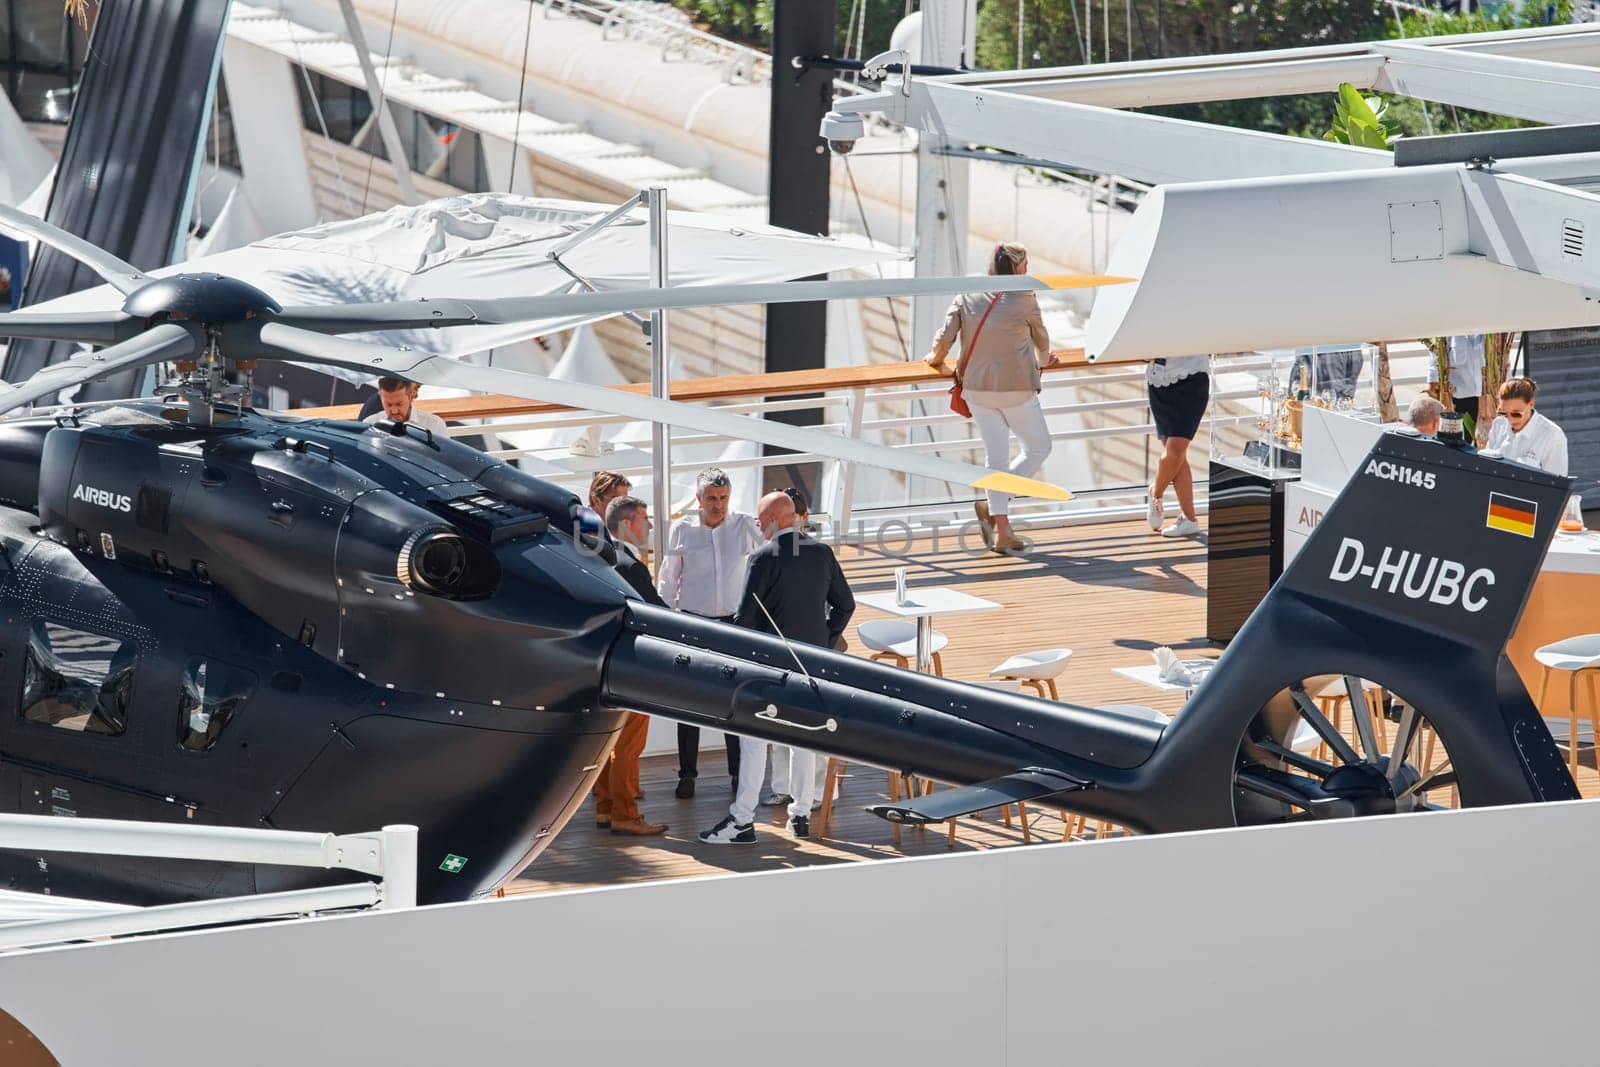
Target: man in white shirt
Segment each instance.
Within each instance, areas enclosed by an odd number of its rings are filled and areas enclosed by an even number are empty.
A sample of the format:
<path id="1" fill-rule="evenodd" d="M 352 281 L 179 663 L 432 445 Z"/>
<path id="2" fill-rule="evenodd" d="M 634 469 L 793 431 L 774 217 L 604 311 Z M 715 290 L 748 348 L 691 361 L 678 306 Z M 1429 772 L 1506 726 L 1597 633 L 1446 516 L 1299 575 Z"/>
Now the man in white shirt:
<path id="1" fill-rule="evenodd" d="M 387 420 L 402 424 L 407 424 L 443 435 L 446 430 L 445 421 L 438 416 L 413 405 L 420 389 L 418 384 L 396 377 L 385 377 L 378 380 L 378 389 L 383 408 L 363 420 L 368 423 Z"/>
<path id="2" fill-rule="evenodd" d="M 1549 473 L 1564 476 L 1568 474 L 1568 447 L 1564 432 L 1552 421 L 1534 410 L 1534 399 L 1537 387 L 1531 379 L 1521 377 L 1507 379 L 1498 390 L 1498 416 L 1491 425 L 1486 447 L 1497 451 L 1505 458 L 1537 467 Z"/>
<path id="3" fill-rule="evenodd" d="M 754 516 L 730 511 L 731 481 L 722 469 L 710 466 L 697 476 L 697 495 L 700 511 L 698 523 L 686 518 L 673 522 L 658 580 L 660 595 L 669 607 L 720 621 L 733 622 L 744 592 L 749 555 L 764 542 Z M 700 736 L 699 727 L 680 724 L 678 735 L 680 766 L 676 796 L 683 800 L 694 796 Z M 740 752 L 737 737 L 726 737 L 729 775 L 737 782 Z"/>
<path id="4" fill-rule="evenodd" d="M 1447 340 L 1447 354 L 1454 411 L 1477 419 L 1485 369 L 1485 334 L 1451 336 Z M 1430 359 L 1428 366 L 1429 393 L 1437 398 L 1438 393 L 1439 371 L 1437 361 Z"/>

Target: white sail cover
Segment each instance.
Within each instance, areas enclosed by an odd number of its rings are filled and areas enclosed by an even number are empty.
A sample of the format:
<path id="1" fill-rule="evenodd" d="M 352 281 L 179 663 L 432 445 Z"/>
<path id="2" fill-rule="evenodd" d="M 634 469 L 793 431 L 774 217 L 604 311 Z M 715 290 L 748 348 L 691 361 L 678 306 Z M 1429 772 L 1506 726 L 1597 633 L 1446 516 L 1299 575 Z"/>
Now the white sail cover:
<path id="1" fill-rule="evenodd" d="M 54 163 L 48 151 L 33 137 L 5 94 L 0 93 L 0 204 L 20 205 L 38 189 L 52 170 Z"/>
<path id="2" fill-rule="evenodd" d="M 296 231 L 152 272 L 156 276 L 212 270 L 256 285 L 286 306 L 450 298 L 480 299 L 579 292 L 584 288 L 574 274 L 605 291 L 649 286 L 649 229 L 643 207 L 552 259 L 551 251 L 613 210 L 607 205 L 487 193 L 444 199 Z M 668 267 L 670 285 L 782 281 L 870 265 L 899 255 L 890 249 L 853 246 L 772 227 L 700 213 L 669 212 Z M 570 316 L 524 323 L 361 335 L 365 339 L 460 357 L 575 326 L 605 316 Z M 30 307 L 30 311 L 120 308 L 124 298 L 107 285 Z"/>

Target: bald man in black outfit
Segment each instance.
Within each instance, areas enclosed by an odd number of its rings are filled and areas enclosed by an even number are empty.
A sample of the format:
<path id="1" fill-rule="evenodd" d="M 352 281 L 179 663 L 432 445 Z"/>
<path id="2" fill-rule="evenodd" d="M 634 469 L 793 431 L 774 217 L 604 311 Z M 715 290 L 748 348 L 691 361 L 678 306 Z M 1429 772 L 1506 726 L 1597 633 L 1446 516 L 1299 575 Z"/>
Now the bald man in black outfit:
<path id="1" fill-rule="evenodd" d="M 745 592 L 735 622 L 751 629 L 826 648 L 835 647 L 855 610 L 855 600 L 831 547 L 802 533 L 793 499 L 781 491 L 763 497 L 758 514 L 759 525 L 771 540 L 750 556 Z M 707 844 L 746 844 L 756 842 L 753 818 L 765 769 L 768 741 L 745 737 L 741 739 L 740 771 L 736 795 L 727 818 L 698 837 Z M 797 838 L 809 837 L 810 806 L 814 789 L 814 754 L 804 749 L 791 749 L 790 780 L 794 796 L 788 807 L 788 829 Z"/>

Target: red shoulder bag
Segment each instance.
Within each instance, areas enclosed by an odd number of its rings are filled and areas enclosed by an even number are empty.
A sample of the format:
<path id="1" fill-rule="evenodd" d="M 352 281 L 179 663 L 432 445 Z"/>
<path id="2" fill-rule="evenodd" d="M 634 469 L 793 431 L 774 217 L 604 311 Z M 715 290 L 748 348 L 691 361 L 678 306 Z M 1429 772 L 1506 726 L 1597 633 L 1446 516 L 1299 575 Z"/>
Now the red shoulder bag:
<path id="1" fill-rule="evenodd" d="M 962 382 L 968 362 L 975 348 L 982 329 L 999 298 L 1000 294 L 996 294 L 981 318 L 970 342 L 966 346 L 954 374 L 955 380 L 949 391 L 949 400 L 951 411 L 965 418 L 972 418 L 972 413 L 970 407 L 964 398 Z"/>

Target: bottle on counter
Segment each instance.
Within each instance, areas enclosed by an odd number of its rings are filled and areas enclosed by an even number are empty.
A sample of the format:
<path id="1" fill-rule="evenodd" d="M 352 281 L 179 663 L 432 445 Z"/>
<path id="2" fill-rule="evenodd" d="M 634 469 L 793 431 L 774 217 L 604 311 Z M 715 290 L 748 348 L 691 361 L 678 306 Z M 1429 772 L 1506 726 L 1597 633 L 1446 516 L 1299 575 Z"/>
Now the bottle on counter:
<path id="1" fill-rule="evenodd" d="M 1582 498 L 1577 494 L 1572 494 L 1568 499 L 1558 527 L 1561 532 L 1575 533 L 1584 532 L 1586 528 L 1582 508 Z"/>

